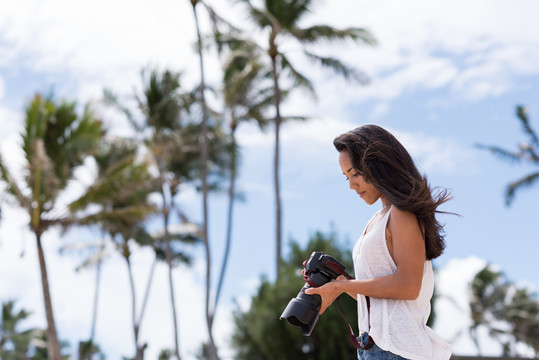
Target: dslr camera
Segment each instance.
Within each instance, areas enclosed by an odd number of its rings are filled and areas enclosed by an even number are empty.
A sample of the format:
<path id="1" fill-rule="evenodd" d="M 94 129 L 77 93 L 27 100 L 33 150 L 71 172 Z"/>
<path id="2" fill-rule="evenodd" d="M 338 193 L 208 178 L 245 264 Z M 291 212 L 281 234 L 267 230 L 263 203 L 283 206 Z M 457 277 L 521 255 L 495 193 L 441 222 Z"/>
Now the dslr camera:
<path id="1" fill-rule="evenodd" d="M 311 333 L 319 317 L 319 312 L 322 301 L 321 296 L 316 294 L 310 295 L 306 294 L 305 290 L 310 287 L 318 287 L 337 278 L 340 275 L 345 275 L 348 279 L 353 278 L 345 272 L 345 266 L 329 255 L 319 252 L 313 252 L 308 260 L 303 262 L 304 269 L 303 273 L 306 283 L 301 289 L 297 296 L 290 301 L 280 317 L 280 319 L 287 319 L 290 324 L 301 328 L 304 336 L 310 336 Z"/>

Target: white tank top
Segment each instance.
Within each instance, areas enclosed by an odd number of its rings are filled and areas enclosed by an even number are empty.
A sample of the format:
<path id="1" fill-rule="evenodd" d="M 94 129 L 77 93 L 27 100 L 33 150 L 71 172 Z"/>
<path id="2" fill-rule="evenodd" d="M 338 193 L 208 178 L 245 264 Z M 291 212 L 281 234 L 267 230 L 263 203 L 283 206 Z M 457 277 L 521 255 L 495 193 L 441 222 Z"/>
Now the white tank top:
<path id="1" fill-rule="evenodd" d="M 368 332 L 375 342 L 380 348 L 408 359 L 419 360 L 445 360 L 451 357 L 451 346 L 440 338 L 426 323 L 430 313 L 430 300 L 433 294 L 434 284 L 434 276 L 431 261 L 425 260 L 420 294 L 416 300 L 405 300 L 378 298 L 370 298 L 370 320 L 365 296 L 358 294 L 358 312 L 359 330 Z M 353 260 L 356 279 L 370 279 L 393 274 L 398 270 L 390 254 L 386 242 L 385 231 L 391 209 L 383 213 L 383 209 L 379 210 L 368 223 L 363 234 L 359 239 L 353 249 Z"/>

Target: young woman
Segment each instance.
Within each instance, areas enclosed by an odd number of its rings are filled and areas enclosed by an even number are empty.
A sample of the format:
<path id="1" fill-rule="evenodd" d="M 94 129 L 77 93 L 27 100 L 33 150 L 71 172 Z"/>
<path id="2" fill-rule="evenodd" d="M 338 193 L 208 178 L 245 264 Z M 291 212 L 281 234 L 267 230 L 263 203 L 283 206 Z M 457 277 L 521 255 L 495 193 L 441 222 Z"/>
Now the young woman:
<path id="1" fill-rule="evenodd" d="M 365 125 L 337 137 L 333 143 L 339 153 L 339 164 L 352 190 L 370 206 L 380 200 L 382 208 L 375 213 L 353 249 L 355 279 L 351 280 L 341 277 L 320 287 L 309 288 L 305 293 L 322 295 L 321 313 L 341 294 L 346 292 L 358 301 L 358 321 L 361 334 L 358 340 L 364 349 L 358 349 L 358 359 L 393 359 L 444 360 L 450 358 L 452 348 L 426 325 L 430 312 L 430 300 L 433 294 L 434 280 L 431 260 L 441 255 L 445 247 L 442 231 L 443 227 L 435 218 L 438 206 L 450 199 L 448 192 L 443 190 L 433 194 L 425 176 L 421 175 L 408 152 L 394 136 L 384 129 L 375 125 Z"/>

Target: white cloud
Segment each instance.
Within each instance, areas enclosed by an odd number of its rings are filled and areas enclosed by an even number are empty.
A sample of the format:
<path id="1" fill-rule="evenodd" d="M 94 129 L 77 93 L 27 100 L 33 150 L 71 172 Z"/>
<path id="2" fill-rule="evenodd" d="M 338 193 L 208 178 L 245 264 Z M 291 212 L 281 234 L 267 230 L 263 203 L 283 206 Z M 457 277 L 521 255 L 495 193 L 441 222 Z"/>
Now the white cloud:
<path id="1" fill-rule="evenodd" d="M 474 171 L 475 162 L 474 155 L 468 150 L 468 145 L 464 146 L 454 139 L 434 136 L 420 133 L 415 133 L 399 130 L 391 131 L 402 143 L 416 161 L 419 166 L 421 171 L 428 173 L 435 172 L 439 172 L 443 174 L 449 174 L 465 170 L 467 171 Z"/>
<path id="2" fill-rule="evenodd" d="M 139 82 L 139 72 L 143 66 L 158 65 L 179 69 L 193 62 L 191 54 L 192 32 L 192 16 L 189 3 L 165 0 L 149 3 L 142 1 L 99 1 L 79 3 L 62 0 L 44 2 L 27 0 L 2 4 L 3 15 L 0 19 L 0 29 L 3 29 L 3 44 L 0 48 L 0 53 L 5 55 L 2 65 L 20 63 L 16 68 L 24 67 L 36 73 L 50 73 L 60 75 L 59 85 L 73 87 L 75 95 L 85 100 L 99 96 L 104 85 L 123 92 L 131 92 L 133 85 Z"/>
<path id="3" fill-rule="evenodd" d="M 374 79 L 370 86 L 342 93 L 338 90 L 343 84 L 325 72 L 313 68 L 310 78 L 327 82 L 320 92 L 322 104 L 327 104 L 329 99 L 347 102 L 369 99 L 394 99 L 403 92 L 414 89 L 434 89 L 450 86 L 459 99 L 475 100 L 502 94 L 518 85 L 512 76 L 539 74 L 539 49 L 534 45 L 538 40 L 537 24 L 532 15 L 536 2 L 522 1 L 511 3 L 480 1 L 450 3 L 420 1 L 400 3 L 343 1 L 324 5 L 307 21 L 333 23 L 338 26 L 365 26 L 380 40 L 376 48 L 346 44 L 329 48 L 345 61 L 365 70 Z M 3 43 L 0 47 L 4 66 L 24 66 L 36 72 L 47 72 L 70 77 L 67 82 L 60 78 L 56 80 L 60 85 L 70 87 L 78 97 L 86 100 L 99 96 L 104 86 L 130 93 L 133 85 L 140 82 L 138 73 L 142 67 L 151 64 L 189 70 L 185 74 L 186 83 L 195 83 L 198 76 L 197 62 L 192 47 L 194 36 L 191 7 L 188 2 L 178 2 L 163 0 L 150 4 L 140 1 L 75 3 L 64 0 L 43 2 L 28 0 L 4 4 L 0 27 L 3 31 Z M 241 6 L 230 7 L 217 2 L 223 14 L 233 20 L 244 12 Z M 217 79 L 219 66 L 214 57 L 207 56 L 208 79 Z M 207 23 L 206 17 L 200 16 L 203 24 Z M 453 57 L 461 58 L 461 62 L 455 63 Z"/>
<path id="4" fill-rule="evenodd" d="M 350 45 L 335 47 L 343 59 L 365 70 L 374 80 L 370 86 L 360 91 L 340 94 L 349 101 L 365 99 L 393 99 L 409 89 L 435 89 L 447 86 L 455 90 L 455 94 L 459 100 L 475 101 L 490 96 L 497 96 L 519 86 L 518 76 L 539 75 L 539 51 L 536 45 L 539 40 L 538 23 L 532 14 L 539 11 L 539 3 L 531 1 L 520 1 L 515 3 L 482 1 L 458 1 L 449 3 L 424 1 L 404 2 L 380 1 L 371 3 L 363 2 L 352 5 L 350 1 L 331 2 L 331 7 L 324 8 L 323 15 L 318 17 L 317 21 L 332 22 L 338 26 L 359 26 L 368 28 L 380 42 L 375 48 Z"/>

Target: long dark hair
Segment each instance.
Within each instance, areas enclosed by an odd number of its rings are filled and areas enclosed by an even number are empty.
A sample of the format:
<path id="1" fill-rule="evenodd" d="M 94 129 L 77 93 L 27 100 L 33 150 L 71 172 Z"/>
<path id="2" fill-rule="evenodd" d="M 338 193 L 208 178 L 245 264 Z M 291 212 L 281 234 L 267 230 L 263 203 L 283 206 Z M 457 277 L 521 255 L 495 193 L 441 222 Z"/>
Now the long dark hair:
<path id="1" fill-rule="evenodd" d="M 441 255 L 445 248 L 443 225 L 436 220 L 435 213 L 446 213 L 437 210 L 438 206 L 452 198 L 446 189 L 435 188 L 431 190 L 426 176 L 421 174 L 417 168 L 411 156 L 401 143 L 388 131 L 376 125 L 365 125 L 338 136 L 333 142 L 335 147 L 339 152 L 348 151 L 353 169 L 362 176 L 366 182 L 373 184 L 391 204 L 401 210 L 412 212 L 417 218 L 425 241 L 426 251 L 426 259 L 431 260 Z"/>

